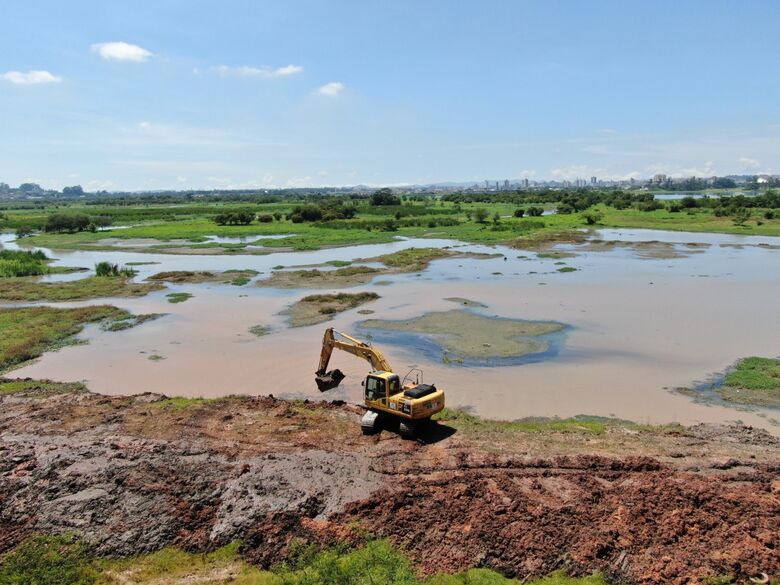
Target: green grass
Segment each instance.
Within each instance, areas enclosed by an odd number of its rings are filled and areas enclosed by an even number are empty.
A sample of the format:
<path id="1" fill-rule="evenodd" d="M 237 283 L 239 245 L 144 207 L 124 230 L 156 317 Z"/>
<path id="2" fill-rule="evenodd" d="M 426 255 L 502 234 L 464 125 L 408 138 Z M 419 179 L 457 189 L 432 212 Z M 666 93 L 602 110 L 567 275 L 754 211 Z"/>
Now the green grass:
<path id="1" fill-rule="evenodd" d="M 110 319 L 115 319 L 127 316 L 127 312 L 115 307 L 102 305 L 79 308 L 63 309 L 48 307 L 36 307 L 4 308 L 0 309 L 0 372 L 5 371 L 26 361 L 37 358 L 46 351 L 54 350 L 73 342 L 73 337 L 82 331 L 85 324 Z"/>
<path id="2" fill-rule="evenodd" d="M 48 265 L 50 261 L 42 251 L 28 251 L 0 250 L 0 278 L 30 276 L 42 275 L 50 272 Z"/>
<path id="3" fill-rule="evenodd" d="M 733 370 L 726 375 L 722 385 L 718 390 L 719 394 L 726 400 L 743 404 L 751 404 L 761 406 L 780 406 L 780 359 L 756 357 L 749 357 L 739 361 Z"/>
<path id="4" fill-rule="evenodd" d="M 185 292 L 176 292 L 174 293 L 170 293 L 166 295 L 169 303 L 179 303 L 184 302 L 193 297 L 193 294 Z"/>
<path id="5" fill-rule="evenodd" d="M 396 236 L 450 238 L 473 243 L 506 243 L 522 247 L 554 238 L 561 234 L 588 227 L 580 214 L 557 214 L 540 217 L 511 218 L 516 205 L 500 203 L 455 205 L 430 200 L 424 203 L 406 204 L 399 207 L 376 208 L 359 201 L 357 217 L 353 220 L 328 222 L 317 224 L 304 223 L 296 224 L 286 220 L 240 226 L 219 226 L 213 222 L 212 215 L 232 209 L 247 209 L 259 213 L 288 212 L 296 202 L 253 205 L 203 203 L 199 204 L 101 207 L 71 205 L 71 211 L 112 216 L 116 223 L 143 222 L 127 229 L 96 233 L 54 234 L 40 233 L 24 239 L 26 244 L 65 249 L 112 249 L 100 240 L 108 238 L 151 238 L 159 240 L 161 247 L 152 246 L 143 250 L 153 252 L 172 246 L 180 247 L 171 240 L 186 240 L 189 245 L 222 248 L 232 253 L 241 252 L 247 243 L 223 244 L 206 241 L 206 236 L 253 237 L 288 234 L 293 236 L 260 242 L 267 248 L 291 248 L 295 250 L 309 250 L 332 246 L 391 242 Z M 683 231 L 780 236 L 780 219 L 767 220 L 760 209 L 751 210 L 751 217 L 744 226 L 735 226 L 732 217 L 716 217 L 710 209 L 702 208 L 675 213 L 664 209 L 646 212 L 631 208 L 622 210 L 600 205 L 592 210 L 603 215 L 598 227 L 626 227 Z M 8 210 L 8 227 L 19 225 L 40 226 L 51 209 Z M 498 222 L 478 223 L 466 215 L 481 207 L 487 209 L 491 217 L 497 212 L 501 217 Z M 395 221 L 398 231 L 383 231 L 385 224 L 398 210 L 405 216 Z M 439 225 L 442 220 L 455 225 Z M 263 250 L 254 250 L 250 253 L 267 253 Z"/>
<path id="6" fill-rule="evenodd" d="M 583 416 L 564 419 L 552 418 L 527 419 L 515 421 L 501 421 L 482 418 L 459 409 L 453 409 L 447 407 L 437 414 L 434 419 L 451 424 L 460 430 L 468 432 L 511 433 L 573 433 L 597 435 L 603 434 L 609 424 L 613 424 L 616 422 L 598 417 L 587 417 Z"/>
<path id="7" fill-rule="evenodd" d="M 386 540 L 370 541 L 355 549 L 344 545 L 322 550 L 312 546 L 294 545 L 291 558 L 271 570 L 262 570 L 248 564 L 241 556 L 241 542 L 234 542 L 207 554 L 189 553 L 173 547 L 168 547 L 150 554 L 124 559 L 97 559 L 89 556 L 87 547 L 70 537 L 53 537 L 35 536 L 22 543 L 0 562 L 0 585 L 119 585 L 131 582 L 136 585 L 176 585 L 184 582 L 201 583 L 223 583 L 227 573 L 235 575 L 229 582 L 234 585 L 521 585 L 519 580 L 507 578 L 496 572 L 485 568 L 476 568 L 455 575 L 439 574 L 423 579 L 418 578 L 407 557 Z M 543 578 L 523 581 L 535 585 L 606 585 L 606 581 L 599 575 L 571 579 L 560 571 Z"/>
<path id="8" fill-rule="evenodd" d="M 0 378 L 0 395 L 10 395 L 25 392 L 43 396 L 55 394 L 66 394 L 87 392 L 87 388 L 84 384 L 76 382 L 72 383 L 55 382 L 47 380 L 21 379 Z"/>
<path id="9" fill-rule="evenodd" d="M 44 301 L 54 302 L 114 297 L 133 297 L 142 296 L 165 287 L 155 283 L 133 283 L 124 277 L 102 277 L 94 276 L 73 281 L 63 282 L 39 283 L 32 277 L 4 278 L 0 280 L 0 301 L 11 302 L 27 301 L 25 302 Z"/>

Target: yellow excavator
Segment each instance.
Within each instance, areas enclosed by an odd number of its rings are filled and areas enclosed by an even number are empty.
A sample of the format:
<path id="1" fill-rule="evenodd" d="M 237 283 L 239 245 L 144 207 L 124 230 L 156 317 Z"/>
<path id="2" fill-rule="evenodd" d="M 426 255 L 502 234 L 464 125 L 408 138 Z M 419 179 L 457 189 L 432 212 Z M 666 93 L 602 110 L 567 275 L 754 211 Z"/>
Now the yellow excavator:
<path id="1" fill-rule="evenodd" d="M 431 416 L 443 409 L 445 404 L 444 392 L 431 384 L 424 384 L 421 379 L 422 373 L 419 369 L 414 368 L 401 380 L 379 350 L 368 344 L 336 331 L 332 328 L 327 328 L 323 338 L 319 367 L 314 378 L 319 389 L 323 392 L 337 387 L 346 376 L 338 369 L 327 371 L 334 348 L 339 349 L 368 361 L 372 369 L 363 382 L 366 412 L 361 421 L 361 428 L 365 434 L 372 434 L 381 429 L 383 423 L 397 422 L 400 435 L 405 438 L 412 438 L 430 422 Z M 415 381 L 411 382 L 410 376 L 415 374 Z"/>

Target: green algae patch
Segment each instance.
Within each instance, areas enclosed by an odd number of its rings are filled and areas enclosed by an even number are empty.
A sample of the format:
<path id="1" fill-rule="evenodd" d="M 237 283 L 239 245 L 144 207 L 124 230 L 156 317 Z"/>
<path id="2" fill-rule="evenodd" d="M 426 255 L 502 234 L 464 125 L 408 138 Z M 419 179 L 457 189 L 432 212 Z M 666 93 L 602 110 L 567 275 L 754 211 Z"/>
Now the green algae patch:
<path id="1" fill-rule="evenodd" d="M 177 292 L 173 293 L 166 294 L 166 297 L 169 303 L 181 303 L 186 301 L 193 297 L 192 293 L 182 292 Z"/>
<path id="2" fill-rule="evenodd" d="M 363 292 L 354 294 L 346 293 L 310 295 L 301 299 L 281 313 L 288 316 L 288 320 L 291 327 L 301 327 L 329 321 L 334 315 L 362 305 L 380 298 L 375 292 Z"/>
<path id="3" fill-rule="evenodd" d="M 270 327 L 266 325 L 259 324 L 252 326 L 248 329 L 249 333 L 257 337 L 262 337 L 269 334 L 271 331 Z"/>
<path id="4" fill-rule="evenodd" d="M 739 361 L 733 370 L 726 375 L 722 386 L 717 390 L 723 399 L 731 402 L 761 406 L 780 407 L 780 359 L 756 357 L 749 357 Z"/>
<path id="5" fill-rule="evenodd" d="M 566 327 L 558 322 L 532 321 L 485 316 L 461 309 L 454 309 L 443 312 L 431 312 L 411 319 L 395 321 L 391 320 L 371 319 L 359 323 L 360 328 L 391 332 L 400 332 L 425 335 L 444 350 L 443 360 L 448 363 L 472 359 L 482 360 L 493 358 L 516 358 L 546 352 L 550 347 L 550 342 L 543 337 L 561 331 Z"/>

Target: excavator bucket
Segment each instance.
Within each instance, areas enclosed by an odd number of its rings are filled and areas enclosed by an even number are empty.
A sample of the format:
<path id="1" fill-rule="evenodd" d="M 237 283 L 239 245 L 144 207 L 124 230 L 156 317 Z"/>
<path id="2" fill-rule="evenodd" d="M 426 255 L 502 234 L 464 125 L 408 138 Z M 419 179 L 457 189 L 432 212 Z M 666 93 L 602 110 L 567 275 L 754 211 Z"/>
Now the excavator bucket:
<path id="1" fill-rule="evenodd" d="M 315 380 L 319 390 L 324 392 L 337 387 L 346 376 L 338 368 L 324 373 L 317 373 L 315 376 Z"/>

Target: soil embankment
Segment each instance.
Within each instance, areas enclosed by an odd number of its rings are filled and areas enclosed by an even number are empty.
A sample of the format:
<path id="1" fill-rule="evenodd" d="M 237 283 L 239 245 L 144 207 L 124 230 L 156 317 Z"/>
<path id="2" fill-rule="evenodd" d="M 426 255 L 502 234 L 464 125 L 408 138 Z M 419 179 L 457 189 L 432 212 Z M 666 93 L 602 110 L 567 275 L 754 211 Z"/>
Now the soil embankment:
<path id="1" fill-rule="evenodd" d="M 647 427 L 614 422 L 604 425 L 497 425 L 468 418 L 437 424 L 426 441 L 408 442 L 389 432 L 366 438 L 359 433 L 360 409 L 339 403 L 288 402 L 269 397 L 224 399 L 216 401 L 171 399 L 149 394 L 132 397 L 107 397 L 64 386 L 29 382 L 0 391 L 0 552 L 8 550 L 31 533 L 74 531 L 100 554 L 129 556 L 173 544 L 192 550 L 206 550 L 242 538 L 244 557 L 265 567 L 283 559 L 293 539 L 326 544 L 352 539 L 365 530 L 401 545 L 423 573 L 485 565 L 516 576 L 542 575 L 560 567 L 578 575 L 596 570 L 628 583 L 700 583 L 706 576 L 779 574 L 777 518 L 780 511 L 780 443 L 762 431 L 741 426 Z"/>

